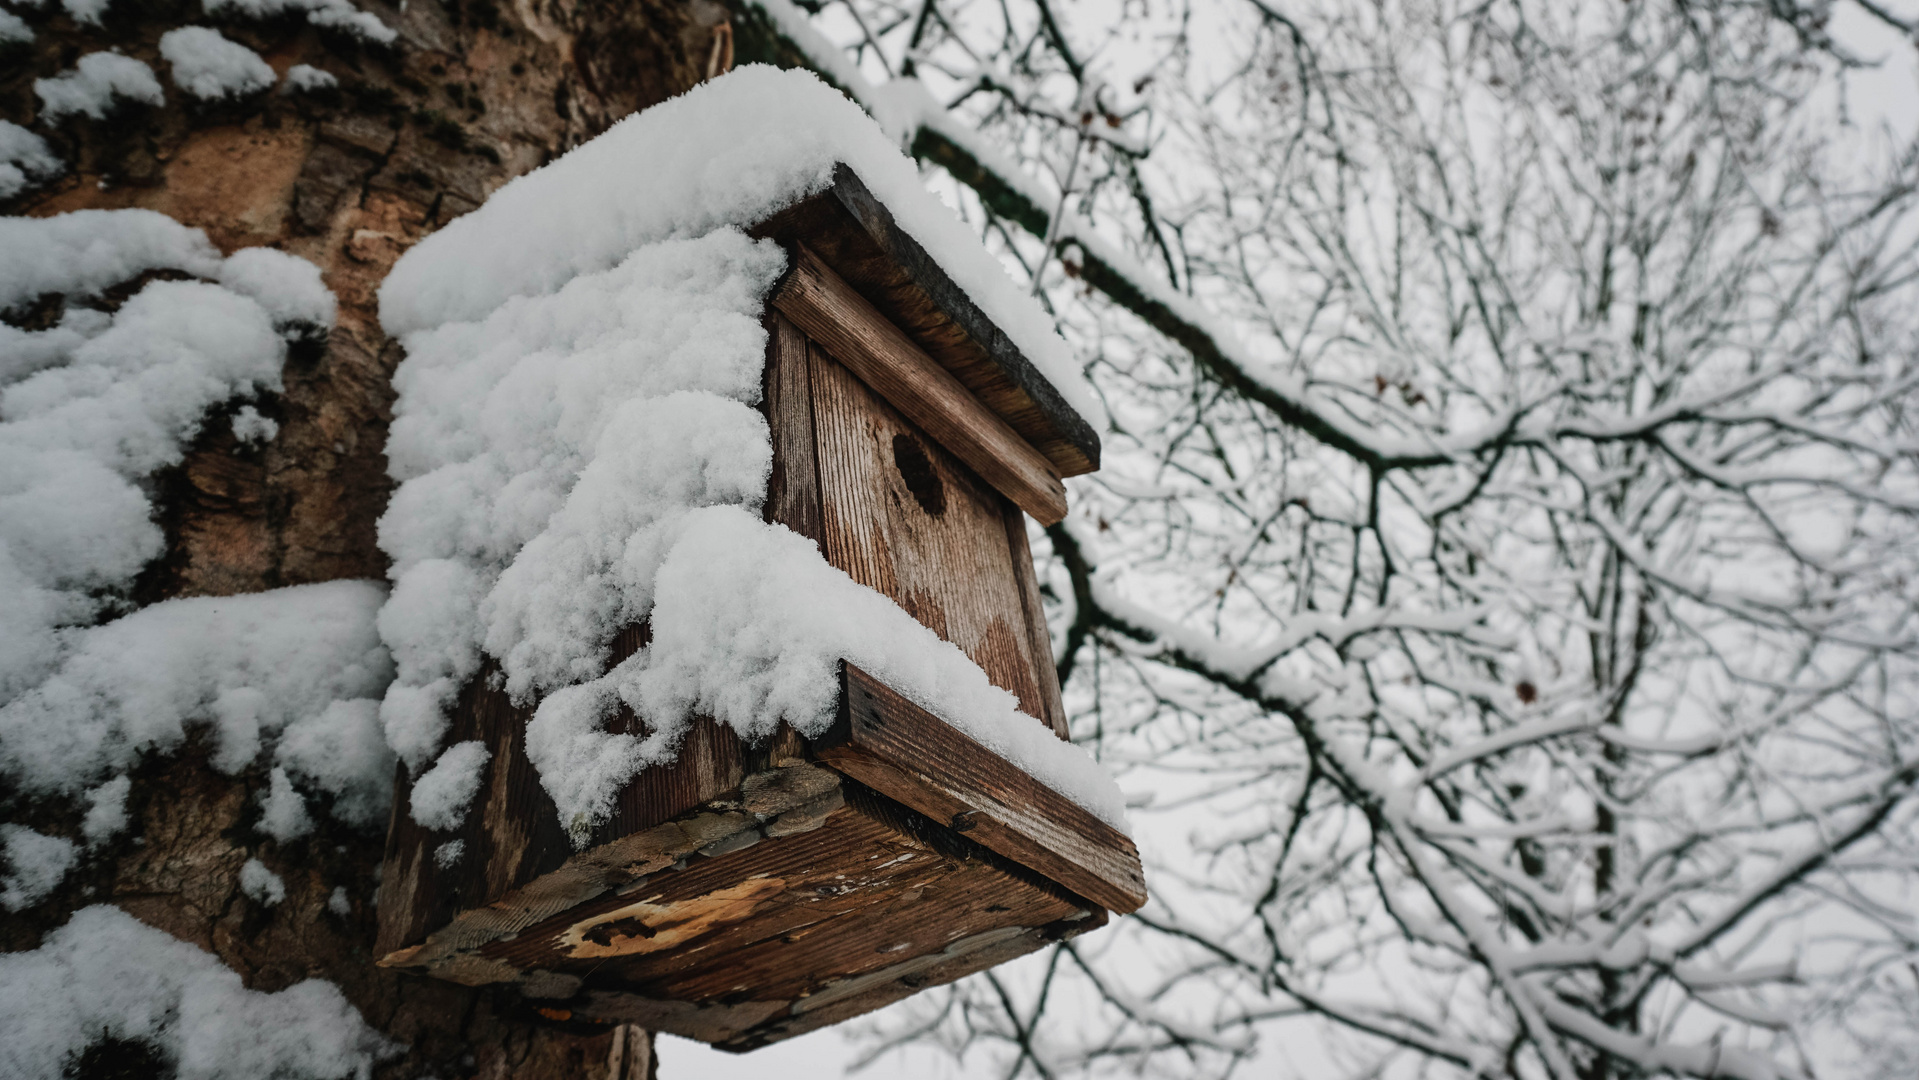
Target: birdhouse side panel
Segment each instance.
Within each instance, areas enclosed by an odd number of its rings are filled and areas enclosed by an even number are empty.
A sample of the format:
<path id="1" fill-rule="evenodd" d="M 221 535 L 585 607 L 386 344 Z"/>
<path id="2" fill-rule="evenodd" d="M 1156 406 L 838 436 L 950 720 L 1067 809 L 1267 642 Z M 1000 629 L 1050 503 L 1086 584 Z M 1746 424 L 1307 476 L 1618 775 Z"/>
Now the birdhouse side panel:
<path id="1" fill-rule="evenodd" d="M 1024 526 L 1017 507 L 815 343 L 807 352 L 822 508 L 822 547 L 828 561 L 893 601 L 979 664 L 993 683 L 1015 694 L 1025 712 L 1056 728 L 1062 723 L 1049 651 L 1039 649 L 1023 584 L 1032 574 L 1030 559 L 1019 567 L 1009 532 L 1017 526 L 1023 548 Z"/>

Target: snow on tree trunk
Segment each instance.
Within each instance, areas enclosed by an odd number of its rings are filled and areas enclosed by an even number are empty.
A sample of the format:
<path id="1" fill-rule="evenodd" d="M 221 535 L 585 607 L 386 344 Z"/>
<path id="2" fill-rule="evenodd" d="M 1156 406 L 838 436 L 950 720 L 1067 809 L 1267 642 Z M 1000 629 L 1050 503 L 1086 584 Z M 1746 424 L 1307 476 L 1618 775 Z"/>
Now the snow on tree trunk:
<path id="1" fill-rule="evenodd" d="M 165 549 L 104 603 L 97 621 L 179 598 L 231 596 L 341 579 L 383 579 L 387 566 L 374 532 L 391 490 L 383 453 L 398 349 L 379 329 L 374 292 L 401 253 L 506 182 L 602 131 L 620 117 L 685 90 L 704 76 L 724 9 L 706 0 L 379 3 L 74 4 L 8 13 L 0 40 L 0 213 L 41 219 L 80 210 L 145 208 L 202 231 L 221 254 L 272 246 L 314 264 L 338 305 L 332 329 L 292 333 L 279 376 L 282 390 L 216 405 L 173 463 L 145 483 Z M 354 1052 L 380 1076 L 644 1077 L 652 1074 L 651 1038 L 635 1029 L 588 1037 L 526 1023 L 515 1003 L 446 983 L 404 979 L 374 967 L 370 954 L 385 820 L 352 825 L 344 787 L 302 805 L 287 774 L 306 783 L 337 745 L 308 746 L 307 774 L 287 754 L 232 758 L 228 730 L 189 725 L 168 752 L 140 755 L 129 773 L 86 794 L 34 792 L 16 776 L 0 778 L 0 819 L 8 823 L 9 910 L 0 914 L 0 962 L 18 978 L 112 979 L 86 966 L 129 941 L 160 955 L 184 942 L 183 966 L 216 958 L 245 988 L 177 972 L 170 1023 L 210 1002 L 297 1002 L 269 997 L 316 978 L 332 984 L 376 1035 Z M 66 1063 L 71 1075 L 117 1075 L 145 1070 L 212 1075 L 237 1067 L 100 1014 L 91 1047 Z M 69 314 L 67 298 L 52 292 L 9 304 L 1 332 L 52 330 Z M 158 260 L 85 302 L 111 314 L 154 280 L 205 276 Z M 178 942 L 156 939 L 97 905 L 111 905 Z M 0 1010 L 36 1008 L 0 993 Z"/>

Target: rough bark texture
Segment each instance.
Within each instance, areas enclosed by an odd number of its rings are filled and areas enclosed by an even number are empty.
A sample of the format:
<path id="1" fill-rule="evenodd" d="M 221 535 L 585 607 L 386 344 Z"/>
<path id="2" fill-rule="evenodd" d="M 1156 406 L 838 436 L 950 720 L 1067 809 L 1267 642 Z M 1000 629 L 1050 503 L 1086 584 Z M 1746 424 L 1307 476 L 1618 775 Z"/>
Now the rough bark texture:
<path id="1" fill-rule="evenodd" d="M 77 25 L 55 6 L 22 10 L 38 37 L 0 55 L 0 116 L 40 131 L 70 167 L 61 180 L 0 205 L 0 213 L 46 215 L 86 208 L 148 207 L 200 228 L 224 251 L 270 244 L 315 262 L 339 300 L 339 322 L 328 338 L 291 351 L 282 396 L 260 407 L 281 425 L 278 438 L 252 449 L 237 445 L 227 424 L 209 422 L 182 464 L 155 479 L 169 550 L 136 584 L 135 601 L 238 593 L 345 577 L 383 577 L 386 565 L 374 532 L 390 492 L 383 453 L 398 347 L 379 331 L 375 291 L 396 258 L 430 231 L 479 205 L 493 189 L 605 129 L 618 118 L 687 89 L 704 76 L 715 29 L 727 13 L 711 0 L 411 0 L 403 10 L 372 1 L 361 4 L 401 33 L 390 49 L 315 30 L 296 17 L 267 22 L 206 14 L 198 2 L 116 0 L 98 26 Z M 637 1030 L 585 1036 L 528 1023 L 518 1001 L 374 968 L 372 889 L 384 838 L 331 824 L 283 849 L 253 829 L 264 775 L 224 776 L 196 748 L 143 765 L 117 849 L 92 855 L 46 903 L 0 921 L 0 950 L 31 949 L 75 908 L 108 899 L 144 921 L 215 952 L 255 989 L 273 991 L 314 975 L 335 981 L 371 1022 L 411 1048 L 382 1066 L 380 1076 L 643 1077 L 651 1072 L 651 1042 Z M 278 72 L 309 63 L 339 77 L 336 91 L 193 105 L 169 86 L 167 108 L 124 108 L 103 121 L 69 117 L 56 127 L 37 123 L 33 80 L 60 73 L 85 53 L 111 47 L 147 62 L 167 81 L 156 43 L 168 28 L 206 24 L 262 54 Z M 140 1046 L 101 1044 L 78 1065 L 81 1076 L 162 1076 L 164 1067 Z M 257 856 L 286 879 L 286 901 L 266 908 L 240 896 L 239 868 Z M 75 834 L 75 808 L 44 805 L 9 814 L 47 832 Z M 328 898 L 338 882 L 362 882 L 345 917 L 329 912 Z"/>

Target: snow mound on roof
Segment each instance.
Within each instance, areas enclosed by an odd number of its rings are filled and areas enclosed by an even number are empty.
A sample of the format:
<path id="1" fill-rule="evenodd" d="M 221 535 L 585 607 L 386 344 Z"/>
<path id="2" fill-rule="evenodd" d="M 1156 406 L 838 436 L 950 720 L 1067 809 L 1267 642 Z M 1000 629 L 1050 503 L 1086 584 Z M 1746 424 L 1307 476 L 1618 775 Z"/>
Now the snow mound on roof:
<path id="1" fill-rule="evenodd" d="M 858 106 L 808 72 L 751 64 L 620 122 L 603 135 L 498 190 L 480 210 L 454 221 L 403 256 L 380 290 L 381 321 L 397 337 L 450 322 L 480 320 L 511 297 L 549 294 L 576 277 L 609 269 L 642 246 L 672 237 L 699 236 L 726 225 L 747 227 L 830 185 L 835 164 L 847 163 L 910 234 L 1084 417 L 1097 416 L 1075 360 L 1043 311 L 1024 294 L 958 218 L 925 188 L 913 163 Z"/>
<path id="2" fill-rule="evenodd" d="M 809 75 L 745 69 L 628 121 L 540 172 L 515 182 L 404 257 L 382 292 L 382 319 L 406 344 L 388 450 L 391 474 L 401 483 L 379 528 L 396 584 L 378 622 L 399 669 L 381 709 L 388 742 L 416 774 L 438 754 L 456 693 L 492 657 L 515 701 L 537 705 L 525 748 L 571 835 L 582 844 L 638 770 L 672 761 L 693 714 L 709 714 L 754 742 L 785 723 L 818 735 L 835 711 L 838 661 L 851 661 L 1121 829 L 1124 803 L 1110 779 L 1082 750 L 1060 741 L 966 657 L 886 598 L 830 566 L 812 543 L 759 518 L 771 465 L 770 435 L 758 404 L 765 357 L 764 299 L 786 266 L 783 250 L 741 229 L 829 183 L 836 162 L 849 162 L 924 245 L 1010 329 L 1028 315 L 1026 349 L 1066 351 L 1034 307 L 945 209 L 922 190 L 913 168 L 860 111 Z M 453 749 L 414 786 L 416 819 L 434 829 L 457 828 L 477 779 L 477 748 Z M 615 635 L 651 617 L 653 643 L 608 671 Z M 644 735 L 610 732 L 605 723 L 624 705 L 646 719 Z"/>

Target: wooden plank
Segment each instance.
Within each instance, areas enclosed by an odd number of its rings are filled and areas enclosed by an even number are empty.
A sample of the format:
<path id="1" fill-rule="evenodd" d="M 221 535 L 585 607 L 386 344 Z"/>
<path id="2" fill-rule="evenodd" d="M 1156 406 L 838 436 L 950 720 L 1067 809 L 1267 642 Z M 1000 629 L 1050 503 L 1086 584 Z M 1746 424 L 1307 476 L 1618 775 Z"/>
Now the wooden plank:
<path id="1" fill-rule="evenodd" d="M 823 550 L 829 562 L 857 581 L 884 594 L 979 664 L 993 683 L 1015 694 L 1026 712 L 1040 718 L 1045 705 L 1039 678 L 1051 655 L 1034 653 L 1003 518 L 1005 499 L 835 360 L 814 348 L 810 368 L 824 517 Z"/>
<path id="2" fill-rule="evenodd" d="M 1063 477 L 1096 471 L 1100 457 L 1100 437 L 1009 339 L 908 233 L 904 232 L 851 168 L 839 164 L 832 187 L 777 214 L 750 230 L 753 235 L 806 244 L 844 279 L 1053 464 Z"/>
<path id="3" fill-rule="evenodd" d="M 1066 513 L 1065 489 L 1053 465 L 985 406 L 804 246 L 795 246 L 794 265 L 772 298 L 772 305 L 900 411 L 1043 524 L 1054 524 Z"/>
<path id="4" fill-rule="evenodd" d="M 844 664 L 840 713 L 832 730 L 812 742 L 817 759 L 892 798 L 954 828 L 981 845 L 1034 870 L 1117 913 L 1128 913 L 1141 907 L 1148 898 L 1136 848 L 1128 837 L 850 664 Z"/>
<path id="5" fill-rule="evenodd" d="M 383 877 L 377 956 L 418 944 L 463 913 L 486 906 L 562 867 L 575 853 L 554 806 L 525 752 L 525 727 L 534 709 L 514 705 L 492 677 L 497 669 L 490 663 L 464 690 L 455 707 L 447 742 L 482 739 L 491 752 L 480 790 L 458 829 L 439 833 L 414 822 L 407 808 L 411 782 L 402 767 L 396 770 L 395 800 Z M 707 718 L 696 718 L 674 763 L 645 770 L 617 794 L 611 816 L 595 830 L 589 844 L 599 846 L 686 813 L 739 786 L 743 775 L 743 752 L 736 734 Z M 644 626 L 624 630 L 614 641 L 614 661 L 630 655 L 646 638 Z M 640 721 L 624 708 L 607 722 L 610 730 L 640 733 Z M 442 867 L 433 854 L 451 840 L 465 845 L 460 859 Z"/>
<path id="6" fill-rule="evenodd" d="M 808 367 L 808 341 L 798 327 L 778 312 L 769 312 L 769 338 L 762 407 L 768 420 L 773 446 L 773 464 L 765 507 L 766 520 L 786 525 L 791 530 L 818 542 L 824 533 L 817 469 L 812 400 Z"/>
<path id="7" fill-rule="evenodd" d="M 818 1026 L 793 1020 L 809 1011 L 847 1017 L 964 973 L 955 963 L 1002 941 L 1023 941 L 1014 955 L 1100 924 L 1105 913 L 1061 886 L 850 780 L 841 801 L 819 828 L 661 867 L 578 904 L 526 920 L 458 959 L 470 981 L 540 980 L 566 991 L 552 1007 L 569 1019 L 646 1021 L 655 1028 L 715 1042 L 744 1039 L 757 1027 L 756 1045 Z M 618 870 L 623 858 L 601 856 L 602 873 Z M 426 958 L 408 954 L 398 962 L 418 969 Z"/>
<path id="8" fill-rule="evenodd" d="M 1021 597 L 1033 656 L 1036 662 L 1035 673 L 1039 685 L 1041 716 L 1062 740 L 1070 740 L 1069 723 L 1063 701 L 1036 573 L 1026 532 L 1025 516 L 1019 508 L 1008 503 L 1003 509 L 1013 570 Z"/>

